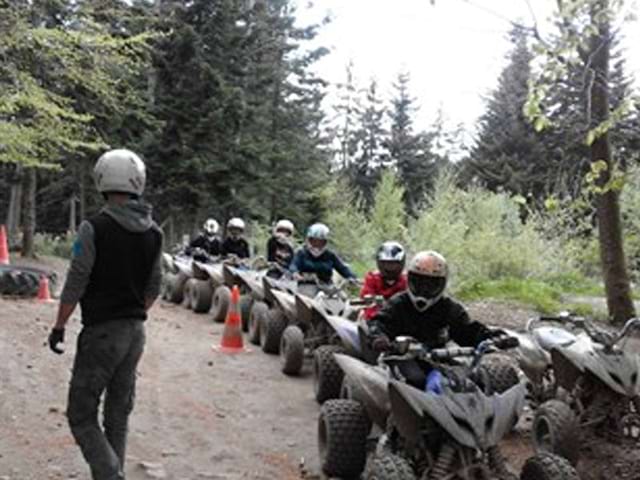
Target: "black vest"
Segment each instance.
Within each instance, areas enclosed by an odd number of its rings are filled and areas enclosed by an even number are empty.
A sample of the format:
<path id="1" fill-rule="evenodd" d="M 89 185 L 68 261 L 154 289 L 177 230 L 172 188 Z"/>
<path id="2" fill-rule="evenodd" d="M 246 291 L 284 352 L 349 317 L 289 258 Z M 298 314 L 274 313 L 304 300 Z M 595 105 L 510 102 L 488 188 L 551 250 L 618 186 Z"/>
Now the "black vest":
<path id="1" fill-rule="evenodd" d="M 94 239 L 96 254 L 94 263 L 87 288 L 80 301 L 83 324 L 90 325 L 116 319 L 131 319 L 146 320 L 144 293 L 151 275 L 153 264 L 157 259 L 161 245 L 161 233 L 153 228 L 143 232 L 131 232 L 123 227 L 107 214 L 102 213 L 88 220 L 94 228 Z"/>

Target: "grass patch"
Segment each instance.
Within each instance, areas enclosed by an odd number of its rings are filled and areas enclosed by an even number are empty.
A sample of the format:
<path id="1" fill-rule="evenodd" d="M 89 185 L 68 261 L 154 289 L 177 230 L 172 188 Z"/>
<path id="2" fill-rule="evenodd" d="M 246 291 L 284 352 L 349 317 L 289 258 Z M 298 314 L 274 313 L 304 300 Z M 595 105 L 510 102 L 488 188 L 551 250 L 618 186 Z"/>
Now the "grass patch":
<path id="1" fill-rule="evenodd" d="M 470 301 L 490 299 L 513 301 L 531 306 L 540 312 L 549 313 L 553 313 L 562 309 L 561 302 L 561 292 L 548 283 L 529 279 L 503 278 L 505 279 L 474 282 L 455 291 L 456 296 L 465 301 Z"/>

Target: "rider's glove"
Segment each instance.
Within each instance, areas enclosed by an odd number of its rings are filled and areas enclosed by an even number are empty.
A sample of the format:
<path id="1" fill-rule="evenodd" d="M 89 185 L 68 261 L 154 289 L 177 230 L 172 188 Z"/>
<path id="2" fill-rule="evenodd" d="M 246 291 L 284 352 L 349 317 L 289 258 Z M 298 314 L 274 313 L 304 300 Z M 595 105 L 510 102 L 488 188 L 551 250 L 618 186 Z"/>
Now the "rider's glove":
<path id="1" fill-rule="evenodd" d="M 51 350 L 57 354 L 61 354 L 65 351 L 57 346 L 60 343 L 64 343 L 64 339 L 65 329 L 63 328 L 59 329 L 57 328 L 53 328 L 50 333 L 48 339 L 49 346 Z"/>
<path id="2" fill-rule="evenodd" d="M 500 337 L 508 336 L 507 332 L 502 329 L 490 329 L 483 337 L 483 339 L 494 339 Z"/>
<path id="3" fill-rule="evenodd" d="M 371 342 L 372 347 L 375 351 L 382 352 L 391 350 L 391 342 L 389 338 L 385 335 L 378 335 L 372 339 L 372 344 Z"/>

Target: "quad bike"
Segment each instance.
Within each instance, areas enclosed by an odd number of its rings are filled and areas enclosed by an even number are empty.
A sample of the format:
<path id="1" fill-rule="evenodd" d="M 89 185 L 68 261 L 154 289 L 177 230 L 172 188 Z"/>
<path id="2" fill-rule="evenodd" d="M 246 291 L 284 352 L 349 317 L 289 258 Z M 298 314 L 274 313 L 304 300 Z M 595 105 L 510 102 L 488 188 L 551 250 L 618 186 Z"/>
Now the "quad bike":
<path id="1" fill-rule="evenodd" d="M 491 384 L 491 373 L 481 366 L 482 356 L 491 348 L 508 348 L 516 345 L 511 337 L 483 341 L 477 348 L 455 347 L 428 350 L 421 344 L 407 337 L 397 337 L 394 352 L 381 354 L 376 367 L 354 358 L 339 354 L 335 357 L 354 387 L 351 399 L 329 400 L 322 405 L 317 432 L 322 471 L 329 477 L 360 478 L 363 471 L 367 480 L 513 480 L 519 478 L 509 470 L 498 444 L 517 421 L 524 407 L 526 388 L 521 382 L 502 393 L 494 393 Z M 565 459 L 546 453 L 528 460 L 519 476 L 523 480 L 578 480 L 577 474 Z M 433 368 L 427 378 L 440 379 L 439 383 L 427 381 L 428 388 L 420 389 L 406 383 L 397 369 L 398 362 L 417 361 L 428 363 Z M 376 430 L 383 432 L 376 438 L 369 435 Z"/>
<path id="2" fill-rule="evenodd" d="M 293 298 L 295 304 L 291 305 L 291 296 L 277 295 L 287 301 L 288 305 L 281 305 L 285 302 L 279 302 L 286 314 L 279 317 L 275 315 L 264 317 L 268 332 L 272 333 L 274 341 L 279 337 L 278 349 L 280 354 L 282 372 L 288 375 L 297 375 L 303 367 L 305 357 L 310 356 L 321 346 L 338 345 L 339 338 L 327 320 L 328 316 L 339 316 L 355 321 L 359 311 L 363 307 L 368 305 L 361 300 L 350 300 L 345 290 L 345 281 L 335 284 L 321 284 L 314 276 L 310 280 L 298 282 L 297 290 Z"/>
<path id="3" fill-rule="evenodd" d="M 243 331 L 248 332 L 250 341 L 255 344 L 259 344 L 259 319 L 268 307 L 265 303 L 265 296 L 262 278 L 266 277 L 279 279 L 284 277 L 286 271 L 277 263 L 265 261 L 262 257 L 258 257 L 248 265 L 233 265 L 226 262 L 223 269 L 224 283 L 231 288 L 237 284 L 241 290 L 240 305 Z M 254 315 L 254 322 L 250 320 Z"/>
<path id="4" fill-rule="evenodd" d="M 638 380 L 640 369 L 640 357 L 627 350 L 621 342 L 631 331 L 640 327 L 640 318 L 629 319 L 618 333 L 610 333 L 584 318 L 565 313 L 556 317 L 545 317 L 529 322 L 527 329 L 529 333 L 526 355 L 520 352 L 519 360 L 532 385 L 532 391 L 539 394 L 540 403 L 535 412 L 532 429 L 533 442 L 537 451 L 547 451 L 566 457 L 573 465 L 578 462 L 582 447 L 605 441 L 615 442 L 622 445 L 635 446 L 640 438 L 640 387 Z M 560 322 L 583 332 L 577 335 L 558 327 L 537 326 L 538 321 Z M 547 364 L 530 362 L 532 347 L 538 348 L 537 357 L 547 359 Z"/>

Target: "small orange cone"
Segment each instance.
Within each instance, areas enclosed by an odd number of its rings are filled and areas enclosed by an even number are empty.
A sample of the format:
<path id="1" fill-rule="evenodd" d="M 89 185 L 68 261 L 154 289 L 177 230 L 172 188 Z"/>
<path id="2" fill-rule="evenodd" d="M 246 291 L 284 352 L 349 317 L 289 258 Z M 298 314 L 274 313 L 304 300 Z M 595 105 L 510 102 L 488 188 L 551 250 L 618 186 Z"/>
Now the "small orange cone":
<path id="1" fill-rule="evenodd" d="M 6 230 L 4 225 L 0 225 L 0 265 L 9 265 L 9 254 L 7 238 Z"/>
<path id="2" fill-rule="evenodd" d="M 37 300 L 41 302 L 49 302 L 53 301 L 50 295 L 48 278 L 44 275 L 40 275 L 39 288 L 37 295 Z"/>
<path id="3" fill-rule="evenodd" d="M 237 353 L 245 351 L 243 344 L 243 338 L 241 328 L 241 318 L 239 306 L 240 292 L 238 286 L 234 285 L 231 296 L 231 303 L 226 318 L 222 337 L 220 347 L 213 346 L 213 348 L 224 353 Z"/>

